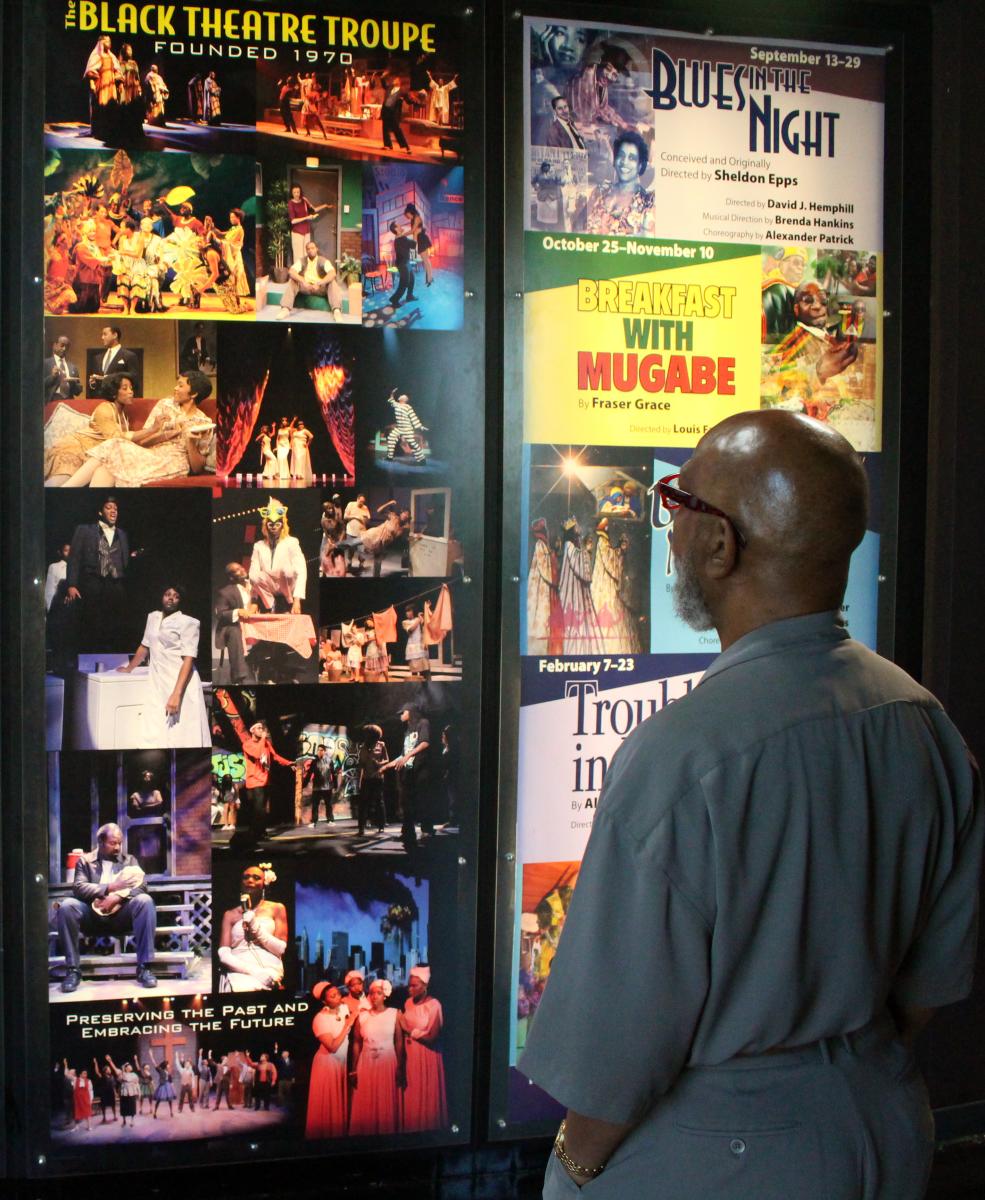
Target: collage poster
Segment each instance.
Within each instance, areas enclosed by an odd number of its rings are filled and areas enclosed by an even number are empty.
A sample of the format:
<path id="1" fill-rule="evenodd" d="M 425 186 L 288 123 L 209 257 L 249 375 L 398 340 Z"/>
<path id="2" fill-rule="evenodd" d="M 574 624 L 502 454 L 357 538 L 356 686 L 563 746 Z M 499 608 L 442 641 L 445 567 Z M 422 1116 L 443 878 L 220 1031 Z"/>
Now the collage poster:
<path id="1" fill-rule="evenodd" d="M 49 1160 L 83 1171 L 134 1163 L 130 1143 L 186 1142 L 294 1153 L 461 1142 L 470 1130 L 476 838 L 482 467 L 482 383 L 465 306 L 467 249 L 465 161 L 483 153 L 470 129 L 462 12 L 371 6 L 336 12 L 298 0 L 268 8 L 46 0 L 43 199 L 43 364 L 48 882 Z"/>
<path id="2" fill-rule="evenodd" d="M 875 647 L 879 575 L 882 436 L 884 51 L 770 39 L 736 39 L 530 17 L 524 19 L 523 196 L 514 199 L 523 251 L 521 508 L 519 538 L 519 707 L 515 894 L 506 1122 L 513 1130 L 558 1120 L 560 1109 L 515 1068 L 547 979 L 608 764 L 621 742 L 640 722 L 691 691 L 720 647 L 715 632 L 694 632 L 676 617 L 670 515 L 655 497 L 654 484 L 676 475 L 705 431 L 734 412 L 773 407 L 808 414 L 842 432 L 863 456 L 873 492 L 869 528 L 853 559 L 844 615 L 854 636 Z M 830 520 L 839 520 L 837 497 L 830 498 Z"/>

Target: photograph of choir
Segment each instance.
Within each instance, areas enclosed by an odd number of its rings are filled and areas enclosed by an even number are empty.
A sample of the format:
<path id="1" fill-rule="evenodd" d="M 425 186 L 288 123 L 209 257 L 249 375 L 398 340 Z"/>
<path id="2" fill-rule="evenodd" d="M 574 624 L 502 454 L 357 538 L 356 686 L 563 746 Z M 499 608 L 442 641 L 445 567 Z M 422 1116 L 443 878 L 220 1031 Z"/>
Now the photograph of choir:
<path id="1" fill-rule="evenodd" d="M 468 1123 L 471 1018 L 462 999 L 461 855 L 472 854 L 476 823 L 463 778 L 465 649 L 478 624 L 464 562 L 475 533 L 464 518 L 482 480 L 460 453 L 476 408 L 463 393 L 465 87 L 444 31 L 426 52 L 360 48 L 311 63 L 276 39 L 265 46 L 125 32 L 126 6 L 95 6 L 106 28 L 76 28 L 85 11 L 61 12 L 46 41 L 41 347 L 45 548 L 48 952 L 51 1153 L 86 1169 L 78 1148 L 97 1145 L 108 1163 L 114 1145 L 237 1137 L 280 1143 L 457 1139 Z"/>
<path id="2" fill-rule="evenodd" d="M 182 317 L 205 313 L 215 319 L 254 314 L 255 172 L 253 160 L 237 156 L 165 155 L 143 152 L 47 151 L 44 206 L 44 294 L 46 314 L 151 315 L 161 317 Z"/>
<path id="3" fill-rule="evenodd" d="M 648 451 L 604 447 L 530 446 L 526 482 L 530 519 L 525 539 L 526 595 L 522 652 L 529 655 L 594 654 L 629 656 L 650 651 L 649 625 L 650 547 L 649 495 L 652 464 Z"/>

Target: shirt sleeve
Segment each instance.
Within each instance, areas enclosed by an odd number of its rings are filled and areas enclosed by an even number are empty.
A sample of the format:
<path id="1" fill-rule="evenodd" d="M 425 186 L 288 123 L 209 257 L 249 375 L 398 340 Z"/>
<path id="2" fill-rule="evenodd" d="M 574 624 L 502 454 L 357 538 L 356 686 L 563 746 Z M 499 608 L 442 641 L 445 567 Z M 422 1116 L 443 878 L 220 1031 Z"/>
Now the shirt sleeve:
<path id="1" fill-rule="evenodd" d="M 937 783 L 942 792 L 942 820 L 938 836 L 926 919 L 907 952 L 893 984 L 892 995 L 899 1004 L 931 1008 L 953 1003 L 969 995 L 972 985 L 978 938 L 979 899 L 985 827 L 981 778 L 978 765 L 943 712 L 935 723 L 941 757 L 938 764 Z"/>
<path id="2" fill-rule="evenodd" d="M 590 1117 L 615 1123 L 634 1123 L 668 1090 L 685 1064 L 708 989 L 711 930 L 702 912 L 672 883 L 663 862 L 660 830 L 643 841 L 629 836 L 619 827 L 618 818 L 599 808 L 545 991 L 531 1026 L 519 1069 L 564 1106 Z"/>
<path id="3" fill-rule="evenodd" d="M 160 613 L 156 611 L 148 613 L 145 625 L 145 629 L 141 640 L 141 644 L 149 649 L 151 648 L 153 639 L 159 625 Z"/>
<path id="4" fill-rule="evenodd" d="M 199 648 L 200 632 L 200 622 L 195 618 L 187 617 L 182 626 L 179 639 L 179 647 L 182 657 L 197 657 Z"/>

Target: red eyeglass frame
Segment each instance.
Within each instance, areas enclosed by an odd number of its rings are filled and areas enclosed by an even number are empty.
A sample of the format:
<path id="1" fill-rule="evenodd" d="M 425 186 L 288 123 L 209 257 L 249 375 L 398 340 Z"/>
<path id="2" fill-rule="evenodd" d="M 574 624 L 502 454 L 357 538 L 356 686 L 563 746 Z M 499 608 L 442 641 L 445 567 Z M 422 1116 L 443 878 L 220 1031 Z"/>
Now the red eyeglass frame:
<path id="1" fill-rule="evenodd" d="M 733 530 L 741 548 L 747 548 L 747 540 L 733 519 L 724 511 L 709 504 L 693 494 L 672 485 L 680 477 L 679 472 L 664 477 L 652 485 L 648 491 L 651 497 L 651 524 L 656 528 L 664 528 L 656 519 L 656 501 L 658 497 L 663 508 L 671 513 L 682 506 L 696 512 L 717 516 L 727 521 Z"/>

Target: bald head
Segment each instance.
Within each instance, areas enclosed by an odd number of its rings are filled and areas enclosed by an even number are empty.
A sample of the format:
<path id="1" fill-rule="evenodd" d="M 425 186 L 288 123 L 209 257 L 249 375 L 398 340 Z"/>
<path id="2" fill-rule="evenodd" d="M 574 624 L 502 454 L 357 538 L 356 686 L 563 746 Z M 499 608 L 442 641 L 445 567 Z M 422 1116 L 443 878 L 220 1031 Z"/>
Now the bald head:
<path id="1" fill-rule="evenodd" d="M 718 626 L 720 606 L 745 609 L 741 620 L 763 624 L 753 616 L 757 611 L 768 620 L 840 607 L 844 593 L 851 554 L 865 533 L 867 512 L 867 481 L 861 461 L 849 442 L 831 427 L 808 417 L 779 410 L 763 410 L 738 414 L 719 423 L 702 438 L 681 476 L 681 487 L 728 514 L 748 544 L 740 550 L 727 521 L 683 510 L 675 520 L 675 554 L 687 554 L 691 566 L 698 568 L 702 592 Z M 705 579 L 700 573 L 702 556 L 707 557 Z"/>

